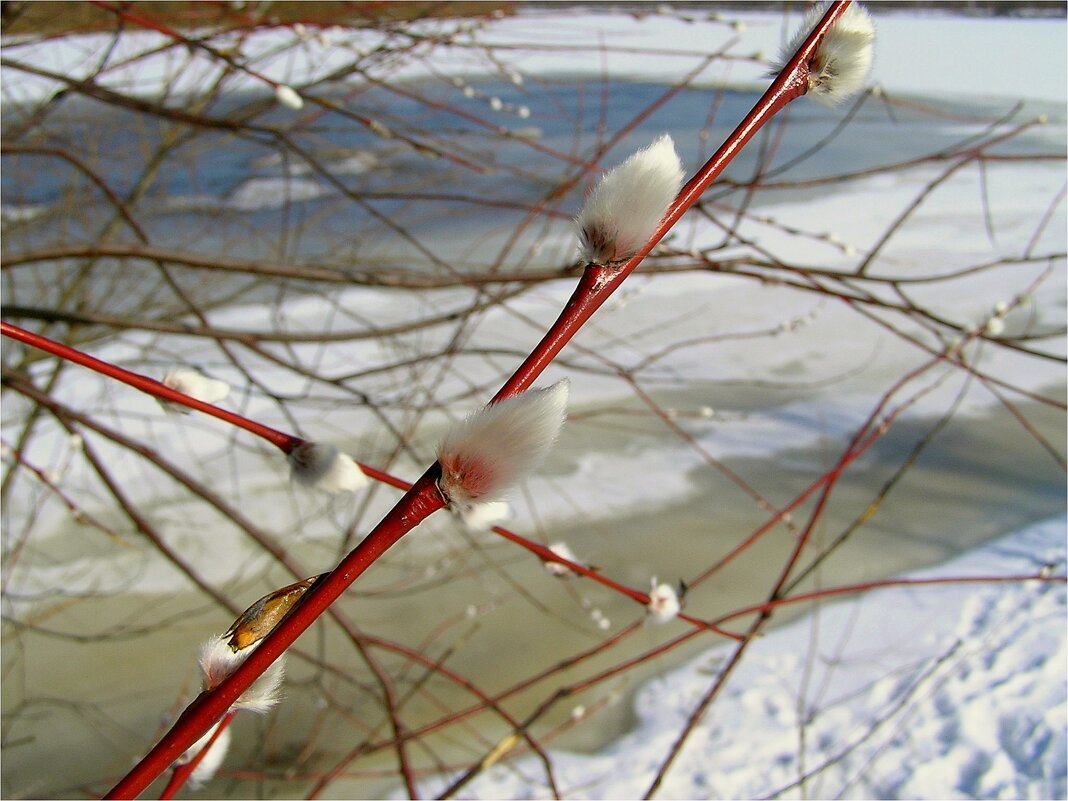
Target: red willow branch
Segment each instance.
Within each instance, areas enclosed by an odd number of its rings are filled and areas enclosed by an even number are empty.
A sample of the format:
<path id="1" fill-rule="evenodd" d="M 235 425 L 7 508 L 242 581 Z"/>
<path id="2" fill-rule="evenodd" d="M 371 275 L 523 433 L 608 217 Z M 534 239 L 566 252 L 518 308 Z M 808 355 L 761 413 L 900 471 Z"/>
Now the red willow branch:
<path id="1" fill-rule="evenodd" d="M 45 351 L 68 361 L 81 365 L 161 399 L 208 414 L 263 438 L 287 454 L 304 441 L 300 438 L 281 432 L 229 411 L 196 399 L 170 388 L 161 382 L 119 367 L 47 338 L 5 322 L 0 322 L 0 334 Z"/>
<path id="2" fill-rule="evenodd" d="M 763 125 L 790 102 L 808 92 L 809 64 L 825 33 L 849 6 L 849 0 L 833 4 L 797 52 L 784 67 L 768 89 L 720 147 L 683 187 L 647 243 L 633 256 L 621 264 L 587 265 L 579 283 L 560 316 L 541 341 L 494 397 L 495 402 L 527 389 L 582 326 L 612 294 L 674 226 L 686 211 L 696 203 L 704 192 Z"/>
<path id="3" fill-rule="evenodd" d="M 225 714 L 238 697 L 375 561 L 398 540 L 446 503 L 437 485 L 442 469 L 435 461 L 363 541 L 309 591 L 236 671 L 211 691 L 200 694 L 153 749 L 108 793 L 108 798 L 134 798 Z M 834 3 L 758 102 L 712 157 L 683 188 L 648 241 L 634 256 L 621 263 L 587 265 L 578 285 L 556 322 L 490 402 L 496 403 L 528 389 L 561 350 L 713 182 L 755 133 L 785 105 L 808 91 L 809 64 L 825 33 L 850 4 L 846 2 Z M 52 352 L 159 396 L 162 384 L 80 354 L 62 345 Z M 211 414 L 260 435 L 287 453 L 300 442 L 268 427 L 234 419 L 232 414 L 198 402 L 191 402 L 183 397 L 171 398 L 176 402 Z M 4 323 L 3 333 L 33 346 L 40 337 Z"/>
<path id="4" fill-rule="evenodd" d="M 973 584 L 995 584 L 1031 582 L 1048 583 L 1068 583 L 1068 575 L 1049 575 L 1041 571 L 1035 574 L 966 576 L 954 576 L 931 578 L 904 578 L 880 580 L 848 585 L 842 585 L 773 599 L 762 603 L 740 608 L 720 617 L 716 622 L 723 623 L 753 614 L 765 614 L 782 607 L 803 603 L 848 595 L 856 595 L 880 589 L 899 587 L 954 586 Z"/>

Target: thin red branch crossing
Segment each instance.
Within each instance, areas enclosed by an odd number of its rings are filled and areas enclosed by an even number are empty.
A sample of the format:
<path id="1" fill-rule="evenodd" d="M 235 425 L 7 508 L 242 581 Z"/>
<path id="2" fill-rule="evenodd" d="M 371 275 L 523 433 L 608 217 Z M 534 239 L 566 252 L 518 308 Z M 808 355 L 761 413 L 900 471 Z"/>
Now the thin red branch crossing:
<path id="1" fill-rule="evenodd" d="M 133 387 L 163 400 L 208 414 L 263 438 L 287 454 L 304 441 L 301 438 L 282 432 L 208 403 L 198 400 L 171 388 L 159 381 L 125 369 L 96 358 L 85 353 L 6 322 L 0 322 L 0 331 L 3 335 L 90 369 Z"/>
<path id="2" fill-rule="evenodd" d="M 173 798 L 189 778 L 202 761 L 223 732 L 232 721 L 236 711 L 230 711 L 223 718 L 204 746 L 187 762 L 175 768 L 167 785 L 160 795 L 161 801 Z"/>

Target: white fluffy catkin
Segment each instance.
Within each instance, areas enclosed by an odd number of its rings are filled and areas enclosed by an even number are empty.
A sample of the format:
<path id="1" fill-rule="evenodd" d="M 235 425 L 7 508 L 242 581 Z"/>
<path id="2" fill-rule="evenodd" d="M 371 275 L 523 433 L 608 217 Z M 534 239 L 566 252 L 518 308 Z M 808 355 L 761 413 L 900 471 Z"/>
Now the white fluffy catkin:
<path id="1" fill-rule="evenodd" d="M 287 456 L 291 469 L 292 478 L 302 485 L 330 493 L 353 492 L 358 491 L 368 484 L 369 480 L 353 459 L 329 444 L 308 441 L 302 443 L 295 448 Z"/>
<path id="2" fill-rule="evenodd" d="M 575 221 L 579 230 L 581 255 L 588 263 L 605 264 L 630 258 L 648 241 L 678 193 L 683 180 L 683 168 L 671 137 L 665 133 L 648 146 L 633 154 L 621 164 L 603 174 Z"/>
<path id="3" fill-rule="evenodd" d="M 190 787 L 195 789 L 212 778 L 224 761 L 231 742 L 231 728 L 223 729 L 190 775 L 188 780 Z M 216 723 L 192 746 L 177 759 L 175 764 L 185 764 L 192 760 L 208 742 L 220 724 Z"/>
<path id="4" fill-rule="evenodd" d="M 847 8 L 826 33 L 817 48 L 809 65 L 808 94 L 819 102 L 829 105 L 837 105 L 860 90 L 866 80 L 872 65 L 875 34 L 873 22 L 867 11 L 855 2 Z M 828 9 L 829 1 L 815 4 L 805 15 L 798 31 L 781 52 L 773 70 L 776 74 L 793 56 Z"/>
<path id="5" fill-rule="evenodd" d="M 161 383 L 169 388 L 206 403 L 215 403 L 227 397 L 231 387 L 224 381 L 207 377 L 195 370 L 188 368 L 171 368 L 164 376 Z"/>
<path id="6" fill-rule="evenodd" d="M 201 646 L 198 660 L 202 675 L 203 688 L 210 691 L 235 672 L 260 643 L 253 645 L 237 651 L 233 651 L 224 636 L 214 636 Z M 274 707 L 281 699 L 281 687 L 284 677 L 284 654 L 272 663 L 262 675 L 255 680 L 233 704 L 233 708 L 264 714 Z"/>
<path id="7" fill-rule="evenodd" d="M 461 510 L 474 504 L 495 500 L 514 483 L 539 466 L 552 447 L 565 420 L 569 383 L 565 379 L 547 388 L 527 391 L 483 408 L 452 427 L 439 446 L 438 458 L 442 471 L 439 488 L 450 505 Z"/>
<path id="8" fill-rule="evenodd" d="M 648 619 L 657 623 L 664 623 L 676 618 L 681 609 L 681 603 L 678 594 L 674 588 L 667 584 L 661 583 L 654 577 L 651 583 L 651 590 L 647 607 Z"/>
<path id="9" fill-rule="evenodd" d="M 579 560 L 570 547 L 566 542 L 560 541 L 547 546 L 550 551 L 561 558 L 566 559 L 574 563 L 579 564 Z M 543 564 L 546 571 L 551 575 L 562 578 L 573 575 L 574 571 L 567 565 L 561 563 L 546 560 Z"/>
<path id="10" fill-rule="evenodd" d="M 283 84 L 278 84 L 275 88 L 275 97 L 280 104 L 297 111 L 303 107 L 303 100 L 299 94 L 292 88 Z"/>

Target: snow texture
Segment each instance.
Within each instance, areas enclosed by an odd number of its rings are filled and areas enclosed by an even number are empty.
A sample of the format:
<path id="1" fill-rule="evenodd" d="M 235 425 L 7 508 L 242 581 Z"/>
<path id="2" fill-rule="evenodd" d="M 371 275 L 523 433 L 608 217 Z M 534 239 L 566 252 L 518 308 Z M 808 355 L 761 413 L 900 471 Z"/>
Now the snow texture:
<path id="1" fill-rule="evenodd" d="M 656 797 L 663 798 L 851 797 L 856 798 L 1064 798 L 1067 791 L 1066 594 L 1063 581 L 1033 581 L 888 588 L 827 606 L 754 642 L 719 696 L 694 730 Z M 640 726 L 597 754 L 550 753 L 555 779 L 564 798 L 641 798 L 695 705 L 710 688 L 733 649 L 722 645 L 645 685 L 634 700 Z M 940 566 L 910 574 L 914 578 L 1032 575 L 1051 570 L 1063 576 L 1065 516 L 1037 524 Z M 496 766 L 465 789 L 468 798 L 551 798 L 538 762 L 525 757 L 516 764 Z M 422 789 L 430 795 L 443 786 L 428 781 Z"/>

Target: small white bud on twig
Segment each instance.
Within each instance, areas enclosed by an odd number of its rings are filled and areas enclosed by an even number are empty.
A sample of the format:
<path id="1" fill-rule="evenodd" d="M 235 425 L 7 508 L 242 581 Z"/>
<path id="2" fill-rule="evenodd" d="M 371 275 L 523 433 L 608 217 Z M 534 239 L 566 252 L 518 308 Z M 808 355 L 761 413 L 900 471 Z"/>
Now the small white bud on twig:
<path id="1" fill-rule="evenodd" d="M 590 617 L 601 631 L 607 631 L 611 626 L 611 620 L 605 615 L 601 609 L 595 607 L 590 610 Z"/>
<path id="2" fill-rule="evenodd" d="M 167 387 L 197 400 L 207 403 L 215 403 L 226 398 L 230 391 L 230 385 L 223 381 L 207 377 L 196 371 L 188 368 L 175 368 L 168 371 L 162 379 L 162 383 Z M 161 401 L 166 408 L 188 414 L 189 410 L 177 404 Z"/>
<path id="3" fill-rule="evenodd" d="M 854 1 L 825 33 L 809 63 L 808 92 L 815 100 L 828 105 L 837 105 L 861 89 L 870 71 L 873 59 L 874 27 L 870 14 Z M 779 72 L 794 55 L 829 8 L 829 2 L 821 2 L 814 5 L 805 15 L 798 31 L 781 52 L 779 59 L 773 66 L 773 74 Z"/>
<path id="4" fill-rule="evenodd" d="M 258 643 L 238 651 L 234 651 L 224 635 L 220 637 L 213 637 L 203 644 L 200 651 L 199 660 L 204 690 L 211 690 L 235 672 L 238 668 L 257 647 Z M 284 676 L 284 655 L 273 662 L 269 668 L 248 687 L 234 703 L 233 708 L 259 713 L 265 713 L 274 707 L 281 699 L 281 687 Z"/>
<path id="5" fill-rule="evenodd" d="M 495 500 L 514 483 L 539 466 L 553 445 L 565 420 L 569 385 L 566 379 L 544 389 L 531 390 L 487 406 L 452 427 L 439 446 L 438 457 L 442 472 L 438 485 L 446 501 L 457 510 L 469 507 L 474 503 Z"/>
<path id="6" fill-rule="evenodd" d="M 671 137 L 665 133 L 647 147 L 633 154 L 621 164 L 605 173 L 588 198 L 576 221 L 580 236 L 581 255 L 588 263 L 605 264 L 630 258 L 648 241 L 675 198 L 682 184 L 683 168 Z"/>
<path id="7" fill-rule="evenodd" d="M 195 789 L 212 778 L 224 761 L 231 742 L 231 729 L 227 727 L 221 731 L 188 778 L 189 786 Z M 185 764 L 194 759 L 206 745 L 220 724 L 216 723 L 192 746 L 175 761 L 177 765 Z"/>
<path id="8" fill-rule="evenodd" d="M 457 512 L 465 526 L 474 531 L 487 531 L 511 518 L 511 507 L 507 502 L 499 501 L 482 502 L 458 507 Z"/>
<path id="9" fill-rule="evenodd" d="M 676 618 L 681 609 L 679 594 L 669 584 L 658 583 L 655 576 L 651 583 L 650 597 L 647 606 L 648 619 L 657 623 L 664 623 Z"/>
<path id="10" fill-rule="evenodd" d="M 378 136 L 384 139 L 393 139 L 393 132 L 389 127 L 377 120 L 372 119 L 367 123 L 370 130 Z"/>
<path id="11" fill-rule="evenodd" d="M 999 336 L 1005 332 L 1005 322 L 1001 317 L 995 316 L 988 319 L 984 327 L 986 334 L 993 336 Z"/>
<path id="12" fill-rule="evenodd" d="M 287 107 L 296 110 L 301 109 L 304 104 L 303 100 L 299 94 L 292 88 L 283 84 L 278 84 L 275 88 L 275 96 L 278 102 Z"/>
<path id="13" fill-rule="evenodd" d="M 302 485 L 333 494 L 358 491 L 368 484 L 367 477 L 352 458 L 328 444 L 308 441 L 297 446 L 287 457 L 290 465 L 292 478 Z"/>
<path id="14" fill-rule="evenodd" d="M 580 562 L 574 553 L 567 543 L 561 541 L 549 545 L 548 549 L 557 556 L 577 564 Z M 544 564 L 545 570 L 551 575 L 563 578 L 571 575 L 575 572 L 568 566 L 559 562 L 545 561 Z"/>

